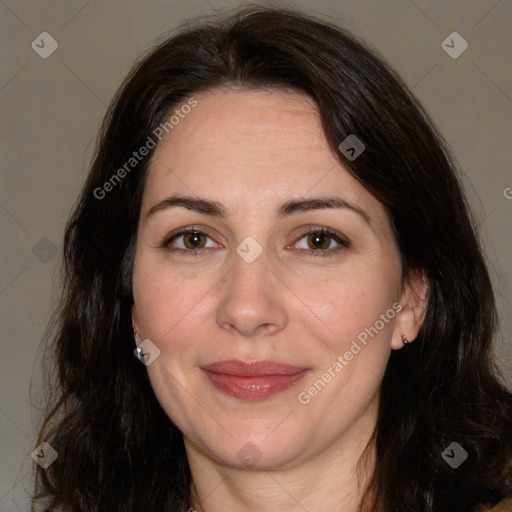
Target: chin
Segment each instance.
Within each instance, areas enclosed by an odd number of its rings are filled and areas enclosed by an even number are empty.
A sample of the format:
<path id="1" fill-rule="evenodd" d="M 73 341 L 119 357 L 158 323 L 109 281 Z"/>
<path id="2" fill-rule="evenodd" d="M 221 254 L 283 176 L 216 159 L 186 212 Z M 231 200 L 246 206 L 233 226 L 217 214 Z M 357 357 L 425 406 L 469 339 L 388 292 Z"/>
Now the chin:
<path id="1" fill-rule="evenodd" d="M 236 435 L 232 437 L 228 435 L 220 442 L 214 442 L 214 448 L 205 444 L 205 449 L 212 457 L 222 464 L 237 469 L 246 469 L 271 470 L 292 467 L 304 457 L 307 447 L 311 447 L 311 443 L 294 435 L 288 431 L 283 431 L 279 437 L 274 431 L 267 436 L 261 434 L 261 428 L 255 435 Z"/>

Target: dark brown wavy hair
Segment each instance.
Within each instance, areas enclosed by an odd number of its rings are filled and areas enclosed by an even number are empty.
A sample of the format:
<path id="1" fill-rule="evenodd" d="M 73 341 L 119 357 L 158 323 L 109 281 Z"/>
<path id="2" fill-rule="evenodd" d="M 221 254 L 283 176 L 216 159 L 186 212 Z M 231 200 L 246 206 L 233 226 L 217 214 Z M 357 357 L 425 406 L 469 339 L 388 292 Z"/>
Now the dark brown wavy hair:
<path id="1" fill-rule="evenodd" d="M 180 104 L 200 92 L 222 87 L 277 88 L 305 92 L 317 103 L 327 141 L 348 171 L 386 207 L 400 251 L 404 278 L 421 269 L 430 283 L 426 318 L 415 343 L 392 353 L 381 386 L 379 415 L 373 438 L 378 459 L 360 506 L 360 511 L 469 512 L 480 503 L 493 504 L 512 495 L 512 395 L 495 363 L 491 352 L 497 321 L 494 298 L 480 243 L 452 155 L 420 103 L 379 55 L 340 28 L 295 11 L 250 7 L 237 13 L 192 21 L 143 56 L 118 90 L 103 122 L 92 167 L 65 231 L 62 299 L 47 333 L 48 397 L 38 443 L 47 440 L 60 455 L 47 470 L 37 467 L 32 509 L 43 503 L 46 511 L 95 512 L 187 511 L 191 476 L 182 436 L 157 401 L 144 366 L 135 358 L 131 319 L 133 258 L 138 221 L 150 153 L 101 199 L 98 191 L 133 155 Z M 349 134 L 356 134 L 367 148 L 355 161 L 348 161 L 337 147 Z M 468 452 L 468 460 L 454 470 L 440 455 L 454 441 Z"/>

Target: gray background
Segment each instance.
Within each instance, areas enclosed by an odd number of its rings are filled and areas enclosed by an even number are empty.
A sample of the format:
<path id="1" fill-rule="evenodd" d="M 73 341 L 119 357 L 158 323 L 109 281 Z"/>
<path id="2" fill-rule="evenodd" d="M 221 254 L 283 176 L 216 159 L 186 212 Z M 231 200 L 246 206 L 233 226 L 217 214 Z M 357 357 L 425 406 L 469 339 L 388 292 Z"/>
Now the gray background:
<path id="1" fill-rule="evenodd" d="M 239 3 L 211 0 L 137 1 L 59 0 L 37 1 L 0 0 L 0 24 L 2 65 L 0 80 L 2 167 L 0 201 L 1 250 L 0 287 L 2 354 L 0 361 L 0 512 L 29 509 L 27 494 L 31 490 L 32 453 L 41 417 L 30 401 L 29 388 L 31 382 L 33 404 L 42 393 L 40 373 L 41 337 L 59 292 L 59 268 L 64 224 L 86 175 L 97 129 L 110 99 L 136 58 L 163 33 L 187 19 Z M 421 100 L 448 141 L 464 173 L 464 182 L 481 230 L 500 309 L 502 325 L 496 352 L 508 382 L 512 386 L 511 241 L 512 196 L 511 151 L 512 74 L 510 30 L 512 19 L 512 1 L 496 0 L 347 0 L 308 2 L 290 0 L 272 5 L 295 6 L 347 28 L 379 50 Z M 454 60 L 440 45 L 455 30 L 470 44 L 466 51 Z M 45 60 L 30 45 L 45 30 L 58 42 L 58 49 Z"/>

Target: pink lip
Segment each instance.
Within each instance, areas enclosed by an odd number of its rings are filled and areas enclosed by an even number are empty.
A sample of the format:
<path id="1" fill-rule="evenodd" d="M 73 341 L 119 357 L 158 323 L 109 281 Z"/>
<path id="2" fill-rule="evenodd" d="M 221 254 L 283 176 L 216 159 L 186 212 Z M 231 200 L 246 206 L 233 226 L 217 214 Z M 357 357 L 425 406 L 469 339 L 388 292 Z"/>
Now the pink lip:
<path id="1" fill-rule="evenodd" d="M 258 361 L 247 363 L 235 360 L 221 361 L 207 365 L 201 368 L 203 372 L 217 389 L 233 397 L 250 400 L 261 400 L 287 389 L 294 385 L 309 372 L 309 368 L 302 368 L 270 361 Z"/>

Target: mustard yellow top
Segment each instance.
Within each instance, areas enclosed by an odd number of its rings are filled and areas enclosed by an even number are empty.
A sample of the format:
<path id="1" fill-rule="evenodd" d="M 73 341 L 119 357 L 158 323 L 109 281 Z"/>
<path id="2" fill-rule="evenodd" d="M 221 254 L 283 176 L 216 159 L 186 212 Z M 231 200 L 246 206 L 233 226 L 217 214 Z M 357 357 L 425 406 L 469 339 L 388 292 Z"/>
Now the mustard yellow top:
<path id="1" fill-rule="evenodd" d="M 479 505 L 475 512 L 512 512 L 512 498 L 508 498 L 501 501 L 493 507 L 484 505 Z"/>

